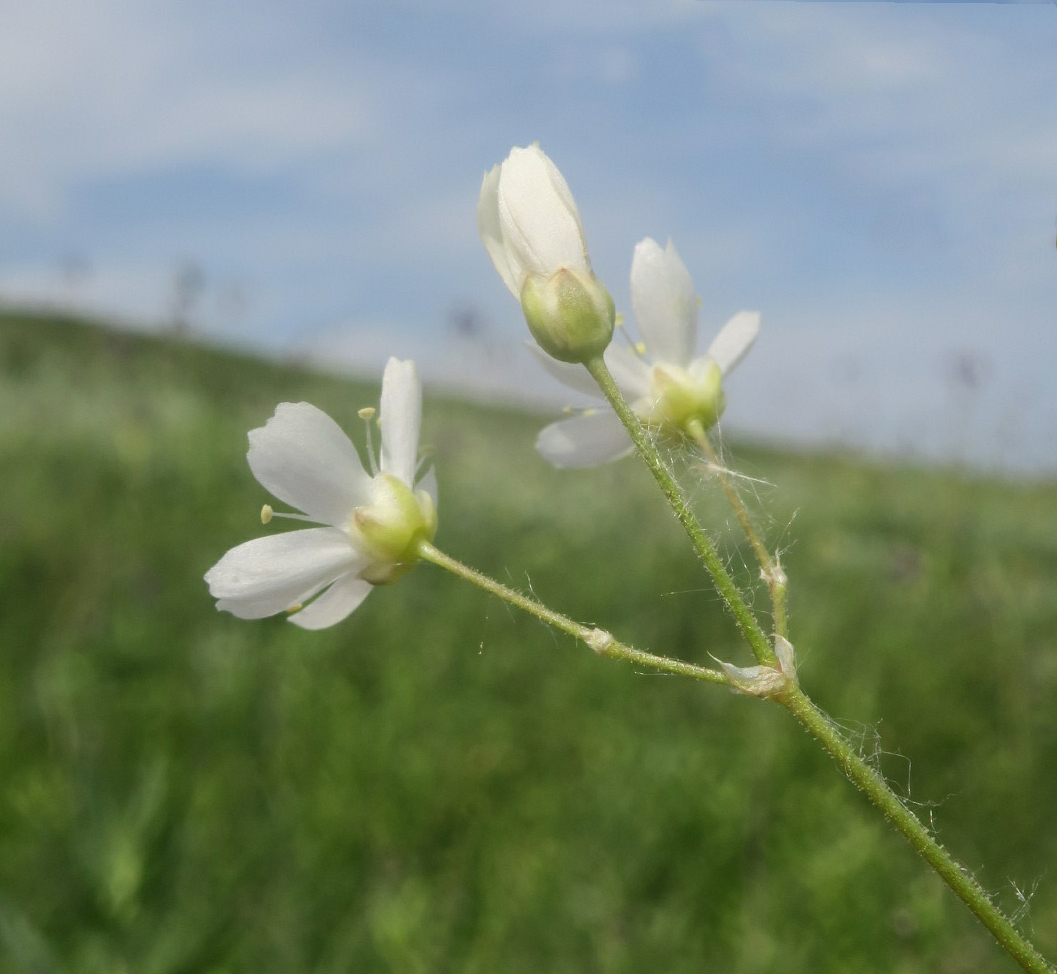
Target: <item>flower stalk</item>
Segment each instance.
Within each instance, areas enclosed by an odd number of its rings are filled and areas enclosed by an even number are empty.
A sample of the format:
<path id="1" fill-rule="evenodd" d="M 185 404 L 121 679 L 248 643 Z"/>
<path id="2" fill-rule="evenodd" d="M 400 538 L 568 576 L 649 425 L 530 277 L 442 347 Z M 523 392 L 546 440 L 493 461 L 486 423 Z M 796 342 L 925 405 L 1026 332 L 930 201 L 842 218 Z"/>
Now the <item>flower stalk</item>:
<path id="1" fill-rule="evenodd" d="M 728 685 L 728 677 L 722 672 L 640 650 L 617 641 L 610 633 L 596 627 L 586 626 L 499 582 L 446 554 L 428 542 L 420 541 L 417 552 L 419 558 L 442 568 L 582 642 L 599 655 L 628 662 L 660 672 L 689 677 L 697 680 Z"/>
<path id="2" fill-rule="evenodd" d="M 755 528 L 748 510 L 738 491 L 720 460 L 703 425 L 694 419 L 688 426 L 688 432 L 707 460 L 710 471 L 715 473 L 747 539 L 753 549 L 761 569 L 761 576 L 767 584 L 772 605 L 775 636 L 788 637 L 786 603 L 787 580 L 785 574 L 777 560 L 771 556 Z"/>

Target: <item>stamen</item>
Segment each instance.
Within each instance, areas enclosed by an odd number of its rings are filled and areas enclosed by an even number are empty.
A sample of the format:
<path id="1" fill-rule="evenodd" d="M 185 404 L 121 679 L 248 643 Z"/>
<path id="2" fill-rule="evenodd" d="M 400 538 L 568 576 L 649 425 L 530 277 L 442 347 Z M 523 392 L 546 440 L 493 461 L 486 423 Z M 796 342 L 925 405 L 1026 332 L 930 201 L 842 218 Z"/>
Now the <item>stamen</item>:
<path id="1" fill-rule="evenodd" d="M 295 603 L 286 609 L 287 614 L 292 614 L 299 611 L 303 608 L 303 603 Z"/>
<path id="2" fill-rule="evenodd" d="M 274 518 L 281 518 L 305 521 L 312 523 L 318 523 L 312 518 L 305 515 L 291 513 L 275 512 L 270 504 L 263 504 L 261 511 L 261 522 L 266 525 Z"/>
<path id="3" fill-rule="evenodd" d="M 641 341 L 636 342 L 625 327 L 623 314 L 619 313 L 616 316 L 615 327 L 621 334 L 631 351 L 639 357 L 645 360 L 647 349 L 645 343 Z"/>
<path id="4" fill-rule="evenodd" d="M 379 464 L 375 453 L 371 428 L 371 420 L 376 416 L 376 409 L 373 407 L 365 407 L 358 410 L 358 414 L 365 424 L 366 432 L 366 449 L 370 470 L 372 476 L 377 476 L 379 472 Z"/>

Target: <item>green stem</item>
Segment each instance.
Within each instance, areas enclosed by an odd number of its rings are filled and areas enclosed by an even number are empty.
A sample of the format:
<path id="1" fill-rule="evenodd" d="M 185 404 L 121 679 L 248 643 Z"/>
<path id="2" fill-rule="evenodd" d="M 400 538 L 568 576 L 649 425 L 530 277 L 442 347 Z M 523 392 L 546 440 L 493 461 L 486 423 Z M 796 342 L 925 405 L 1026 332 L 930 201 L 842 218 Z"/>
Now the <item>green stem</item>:
<path id="1" fill-rule="evenodd" d="M 717 476 L 724 492 L 756 556 L 761 568 L 761 573 L 768 587 L 772 603 L 775 634 L 787 637 L 786 588 L 786 578 L 779 564 L 771 556 L 753 525 L 748 509 L 720 460 L 701 422 L 695 418 L 688 425 L 688 432 L 710 462 L 710 468 Z"/>
<path id="2" fill-rule="evenodd" d="M 629 433 L 638 452 L 655 478 L 713 580 L 714 585 L 729 608 L 758 661 L 764 665 L 775 666 L 777 661 L 768 639 L 723 564 L 710 540 L 697 520 L 673 476 L 664 464 L 649 435 L 627 403 L 600 355 L 584 363 Z"/>
<path id="3" fill-rule="evenodd" d="M 420 541 L 417 552 L 421 558 L 454 574 L 584 643 L 600 656 L 621 660 L 662 672 L 720 684 L 728 685 L 727 677 L 719 671 L 643 651 L 619 642 L 610 633 L 596 627 L 585 626 L 551 609 L 534 599 L 506 586 L 444 553 L 428 542 Z"/>
<path id="4" fill-rule="evenodd" d="M 1054 969 L 991 901 L 980 885 L 931 835 L 888 786 L 881 775 L 862 760 L 822 711 L 820 711 L 793 680 L 775 696 L 825 748 L 848 778 L 861 789 L 978 918 L 1002 946 L 1029 974 L 1055 974 Z M 761 664 L 777 666 L 777 660 L 767 639 L 701 527 L 644 428 L 623 397 L 600 356 L 584 363 L 631 436 L 635 447 L 657 481 Z M 785 628 L 785 581 L 775 573 L 778 584 L 771 592 L 775 602 L 775 626 L 780 635 Z M 770 561 L 763 546 L 754 544 L 757 554 L 765 571 Z M 746 511 L 742 524 L 752 542 L 754 535 Z M 743 506 L 732 488 L 740 521 Z"/>
<path id="5" fill-rule="evenodd" d="M 834 759 L 847 777 L 860 788 L 968 907 L 1008 953 L 1030 974 L 1054 974 L 1054 970 L 1031 943 L 1016 928 L 1012 921 L 994 905 L 979 883 L 933 837 L 917 817 L 900 801 L 878 772 L 867 764 L 847 742 L 826 715 L 793 683 L 774 698 L 790 711 L 808 732 L 818 740 Z"/>

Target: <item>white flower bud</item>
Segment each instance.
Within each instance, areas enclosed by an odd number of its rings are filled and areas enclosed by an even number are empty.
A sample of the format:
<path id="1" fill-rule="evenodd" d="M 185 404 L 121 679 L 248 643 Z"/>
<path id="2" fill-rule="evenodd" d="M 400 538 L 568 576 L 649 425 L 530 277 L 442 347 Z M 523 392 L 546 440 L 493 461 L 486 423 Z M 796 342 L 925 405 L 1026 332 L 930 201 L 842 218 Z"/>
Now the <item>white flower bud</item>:
<path id="1" fill-rule="evenodd" d="M 602 353 L 611 340 L 616 315 L 611 297 L 592 271 L 578 210 L 563 177 L 548 157 L 536 145 L 512 149 L 507 159 L 484 176 L 478 206 L 478 226 L 484 245 L 502 280 L 521 303 L 531 332 L 545 352 L 564 362 L 583 362 Z"/>

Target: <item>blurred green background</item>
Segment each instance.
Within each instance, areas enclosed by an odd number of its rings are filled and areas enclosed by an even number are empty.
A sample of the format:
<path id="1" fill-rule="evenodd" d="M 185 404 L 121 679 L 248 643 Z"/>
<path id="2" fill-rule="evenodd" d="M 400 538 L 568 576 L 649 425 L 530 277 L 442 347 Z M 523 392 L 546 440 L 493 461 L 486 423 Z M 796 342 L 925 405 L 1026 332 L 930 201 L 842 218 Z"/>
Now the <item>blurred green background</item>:
<path id="1" fill-rule="evenodd" d="M 136 336 L 82 323 L 7 313 L 0 325 L 0 972 L 823 972 L 1008 971 L 1014 966 L 788 716 L 774 706 L 603 660 L 429 565 L 373 595 L 345 624 L 308 634 L 278 618 L 248 624 L 215 611 L 201 576 L 229 547 L 263 532 L 258 515 L 266 496 L 245 465 L 246 430 L 264 423 L 279 400 L 311 400 L 360 438 L 357 408 L 376 402 L 377 388 L 167 339 Z M 802 681 L 1008 910 L 1015 911 L 1051 958 L 1057 950 L 1057 488 L 861 460 L 851 456 L 792 453 L 733 443 L 739 468 L 774 485 L 757 487 L 770 542 L 783 548 Z M 658 492 L 632 460 L 584 473 L 550 471 L 531 448 L 540 418 L 427 396 L 424 443 L 435 455 L 441 489 L 439 547 L 585 621 L 596 622 L 637 645 L 706 664 L 710 656 L 749 662 Z M 742 582 L 756 584 L 714 487 L 685 472 L 699 509 Z"/>

